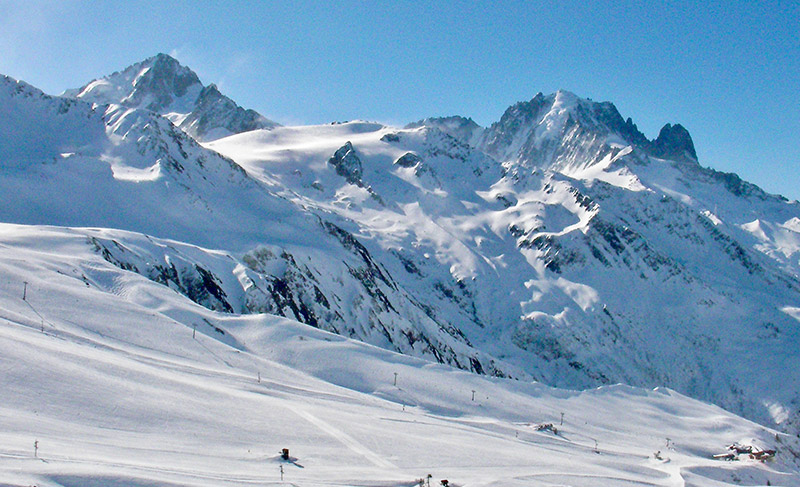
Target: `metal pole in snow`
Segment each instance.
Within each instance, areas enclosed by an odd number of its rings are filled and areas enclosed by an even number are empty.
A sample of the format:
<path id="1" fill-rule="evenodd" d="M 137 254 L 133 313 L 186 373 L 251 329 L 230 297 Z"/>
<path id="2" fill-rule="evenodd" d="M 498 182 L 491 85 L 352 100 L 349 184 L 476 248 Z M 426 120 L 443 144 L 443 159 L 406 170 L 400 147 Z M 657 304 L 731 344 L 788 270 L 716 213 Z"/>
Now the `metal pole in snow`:
<path id="1" fill-rule="evenodd" d="M 23 299 L 24 300 L 26 300 L 26 295 L 28 282 L 26 281 L 24 281 Z"/>
<path id="2" fill-rule="evenodd" d="M 38 458 L 38 440 L 35 440 L 34 444 L 35 452 L 35 458 Z"/>
<path id="3" fill-rule="evenodd" d="M 562 425 L 563 426 L 564 412 L 561 412 L 561 416 L 560 425 Z"/>
<path id="4" fill-rule="evenodd" d="M 283 465 L 280 465 L 280 471 L 281 481 L 285 480 L 284 479 L 284 469 Z"/>
<path id="5" fill-rule="evenodd" d="M 394 386 L 397 386 L 397 379 L 398 373 L 396 372 L 394 372 Z"/>
<path id="6" fill-rule="evenodd" d="M 261 383 L 261 378 L 260 371 L 258 371 L 258 383 Z"/>
<path id="7" fill-rule="evenodd" d="M 196 331 L 197 325 L 195 324 L 193 324 L 193 339 L 195 339 L 196 335 Z"/>
<path id="8" fill-rule="evenodd" d="M 477 391 L 473 390 L 472 391 L 472 399 L 470 400 L 474 401 L 475 393 Z"/>

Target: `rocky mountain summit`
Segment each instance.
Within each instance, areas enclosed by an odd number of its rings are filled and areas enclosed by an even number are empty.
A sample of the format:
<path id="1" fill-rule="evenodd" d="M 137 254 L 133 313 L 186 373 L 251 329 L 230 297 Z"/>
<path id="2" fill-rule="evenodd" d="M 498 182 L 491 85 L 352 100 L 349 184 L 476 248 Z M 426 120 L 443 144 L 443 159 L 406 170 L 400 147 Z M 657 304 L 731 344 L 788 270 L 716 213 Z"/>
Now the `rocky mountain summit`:
<path id="1" fill-rule="evenodd" d="M 229 98 L 223 95 L 213 83 L 205 87 L 194 72 L 170 56 L 162 53 L 130 66 L 121 71 L 91 82 L 80 88 L 65 91 L 62 96 L 99 104 L 118 104 L 126 107 L 150 110 L 166 117 L 177 126 L 198 140 L 205 141 L 256 129 L 268 129 L 279 125 L 252 110 L 242 108 Z"/>
<path id="2" fill-rule="evenodd" d="M 687 158 L 697 160 L 697 157 L 692 139 L 688 131 L 680 124 L 672 125 L 668 123 L 661 129 L 657 138 L 652 141 L 650 148 L 653 155 L 659 157 L 667 159 L 674 158 L 674 159 Z"/>
<path id="3" fill-rule="evenodd" d="M 485 129 L 470 119 L 458 116 L 430 118 L 410 124 L 406 128 L 425 126 L 437 128 L 501 161 L 508 162 L 512 161 L 529 167 L 556 168 L 562 172 L 587 167 L 600 161 L 607 155 L 627 146 L 634 148 L 646 155 L 668 159 L 698 159 L 688 130 L 680 125 L 665 124 L 656 139 L 650 140 L 638 130 L 631 118 L 624 119 L 612 103 L 590 101 L 563 90 L 547 96 L 539 92 L 531 101 L 518 102 L 507 109 L 499 120 Z"/>

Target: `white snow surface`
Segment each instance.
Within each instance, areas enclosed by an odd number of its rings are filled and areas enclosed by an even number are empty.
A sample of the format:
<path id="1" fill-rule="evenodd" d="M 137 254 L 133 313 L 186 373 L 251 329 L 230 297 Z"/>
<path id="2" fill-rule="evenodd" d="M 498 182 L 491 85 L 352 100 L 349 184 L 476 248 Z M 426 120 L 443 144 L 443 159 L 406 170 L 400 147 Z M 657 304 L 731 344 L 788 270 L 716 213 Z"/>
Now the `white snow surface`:
<path id="1" fill-rule="evenodd" d="M 409 486 L 430 474 L 434 486 L 443 478 L 458 486 L 614 485 L 649 486 L 800 485 L 795 439 L 666 389 L 647 390 L 618 385 L 579 392 L 555 389 L 539 384 L 481 376 L 376 348 L 292 321 L 265 314 L 242 316 L 212 312 L 161 285 L 112 265 L 93 252 L 86 236 L 98 231 L 1 224 L 0 229 L 0 409 L 0 485 L 56 487 L 99 486 L 237 486 L 260 485 L 332 486 Z M 736 441 L 779 450 L 774 461 L 763 463 L 743 456 L 739 462 L 724 462 L 710 458 Z M 280 460 L 278 451 L 289 447 L 291 461 Z M 559 433 L 535 427 L 551 422 Z M 125 238 L 107 229 L 107 238 Z"/>
<path id="2" fill-rule="evenodd" d="M 657 159 L 646 142 L 632 140 L 630 123 L 615 133 L 616 109 L 562 92 L 511 107 L 501 122 L 485 130 L 459 118 L 401 129 L 367 121 L 249 131 L 201 144 L 175 127 L 182 101 L 147 98 L 165 91 L 140 91 L 133 105 L 50 97 L 22 82 L 3 77 L 0 81 L 0 222 L 3 346 L 0 357 L 6 456 L 0 453 L 0 480 L 15 485 L 234 485 L 279 482 L 276 449 L 289 446 L 304 468 L 284 463 L 288 482 L 297 485 L 408 485 L 427 472 L 458 485 L 764 485 L 796 485 L 796 444 L 772 429 L 800 433 L 800 358 L 796 348 L 800 319 L 800 205 L 766 193 L 732 175 L 705 169 L 689 158 Z M 710 461 L 736 440 L 782 451 L 774 463 Z M 111 77 L 127 88 L 166 79 L 134 68 Z M 568 416 L 559 436 L 531 430 L 531 424 L 558 420 L 561 411 Z M 712 403 L 767 426 L 759 426 L 680 394 Z M 30 445 L 38 438 L 43 460 L 29 459 Z M 99 96 L 111 88 L 101 82 L 85 88 Z M 191 83 L 194 74 L 175 68 Z M 30 298 L 20 299 L 27 280 Z"/>

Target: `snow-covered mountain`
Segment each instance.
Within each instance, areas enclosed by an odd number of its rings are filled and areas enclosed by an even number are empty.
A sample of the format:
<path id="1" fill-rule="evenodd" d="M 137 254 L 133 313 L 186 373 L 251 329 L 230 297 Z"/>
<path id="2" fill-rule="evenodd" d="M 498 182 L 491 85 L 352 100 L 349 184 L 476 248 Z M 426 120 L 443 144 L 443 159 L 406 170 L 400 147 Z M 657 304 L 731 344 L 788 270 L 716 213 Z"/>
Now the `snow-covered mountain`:
<path id="1" fill-rule="evenodd" d="M 352 234 L 340 227 L 332 216 L 303 210 L 246 173 L 239 165 L 206 148 L 152 111 L 112 105 L 93 106 L 82 101 L 49 96 L 22 82 L 3 77 L 0 81 L 0 108 L 4 115 L 0 127 L 0 147 L 4 147 L 0 194 L 0 220 L 22 224 L 119 229 L 129 231 L 118 238 L 86 237 L 87 244 L 108 261 L 177 290 L 211 309 L 239 313 L 271 312 L 384 347 L 468 369 L 503 375 L 491 356 L 472 348 L 454 324 L 437 319 L 425 304 L 414 299 Z"/>
<path id="2" fill-rule="evenodd" d="M 539 93 L 531 101 L 518 103 L 508 108 L 499 121 L 493 124 L 483 132 L 475 145 L 488 154 L 503 162 L 513 161 L 526 167 L 537 167 L 567 172 L 589 167 L 629 146 L 638 148 L 655 157 L 681 160 L 688 158 L 696 160 L 696 153 L 689 133 L 680 125 L 665 125 L 656 139 L 649 141 L 638 129 L 631 119 L 624 120 L 614 105 L 608 102 L 599 103 L 580 98 L 570 92 L 560 91 L 548 96 Z"/>
<path id="3" fill-rule="evenodd" d="M 166 117 L 177 126 L 198 140 L 211 140 L 233 134 L 258 129 L 269 129 L 278 125 L 255 111 L 238 106 L 234 101 L 222 94 L 214 84 L 203 85 L 195 73 L 170 56 L 162 53 L 130 66 L 123 70 L 93 81 L 80 88 L 65 91 L 62 96 L 99 104 L 118 104 L 128 108 L 136 108 L 150 110 Z"/>
<path id="4" fill-rule="evenodd" d="M 464 117 L 430 118 L 401 128 L 366 122 L 300 127 L 226 125 L 228 137 L 218 138 L 221 116 L 199 129 L 202 88 L 195 74 L 162 54 L 57 99 L 7 77 L 0 84 L 0 222 L 71 227 L 85 247 L 113 267 L 171 288 L 207 308 L 234 315 L 260 313 L 279 315 L 382 347 L 482 374 L 537 380 L 559 387 L 586 388 L 619 382 L 642 387 L 665 386 L 785 431 L 800 432 L 800 355 L 796 347 L 800 315 L 800 204 L 769 194 L 735 176 L 700 166 L 687 129 L 668 123 L 656 139 L 649 140 L 609 102 L 596 103 L 563 91 L 514 105 L 487 129 Z M 126 296 L 135 292 L 117 278 L 95 284 L 103 292 Z"/>
<path id="5" fill-rule="evenodd" d="M 633 141 L 595 120 L 589 129 L 573 126 L 554 131 L 546 161 L 519 152 L 506 161 L 497 161 L 479 149 L 491 139 L 482 134 L 478 147 L 467 145 L 434 124 L 401 129 L 359 122 L 315 127 L 292 127 L 238 135 L 208 144 L 299 205 L 340 215 L 349 231 L 360 236 L 372 255 L 387 255 L 382 261 L 401 285 L 420 302 L 428 304 L 438 320 L 455 324 L 471 345 L 541 381 L 569 388 L 619 382 L 648 386 L 662 384 L 721 405 L 764 422 L 795 428 L 798 386 L 796 340 L 798 300 L 798 234 L 790 229 L 800 213 L 799 205 L 765 193 L 733 176 L 700 167 L 686 148 L 671 160 L 654 156 L 692 143 L 684 138 L 670 146 L 643 138 Z M 595 113 L 608 113 L 610 103 L 597 108 L 571 94 L 575 105 L 567 111 L 586 105 Z M 350 171 L 342 171 L 337 154 L 348 153 Z M 756 227 L 778 229 L 780 235 L 757 232 Z M 780 375 L 763 374 L 763 367 L 788 372 Z M 584 154 L 589 162 L 579 163 L 575 154 Z"/>

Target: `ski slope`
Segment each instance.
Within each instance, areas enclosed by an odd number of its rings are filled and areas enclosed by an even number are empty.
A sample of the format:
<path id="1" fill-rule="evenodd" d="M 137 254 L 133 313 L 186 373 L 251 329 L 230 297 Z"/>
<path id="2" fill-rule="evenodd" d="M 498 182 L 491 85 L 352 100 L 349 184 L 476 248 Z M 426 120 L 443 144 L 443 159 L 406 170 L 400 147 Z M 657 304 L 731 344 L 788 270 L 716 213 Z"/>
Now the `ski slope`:
<path id="1" fill-rule="evenodd" d="M 52 487 L 105 486 L 241 486 L 264 485 L 327 486 L 410 486 L 430 473 L 434 486 L 443 478 L 458 486 L 616 485 L 645 486 L 799 485 L 797 440 L 667 389 L 647 390 L 618 385 L 578 392 L 554 389 L 540 384 L 481 376 L 376 348 L 273 315 L 225 315 L 203 308 L 170 289 L 108 263 L 85 241 L 88 230 L 1 224 L 0 229 L 0 473 L 0 485 Z M 774 460 L 764 463 L 742 457 L 741 461 L 725 462 L 710 458 L 735 441 L 779 450 Z M 553 423 L 559 434 L 535 429 L 540 423 Z M 290 448 L 291 462 L 277 456 L 280 448 Z"/>

